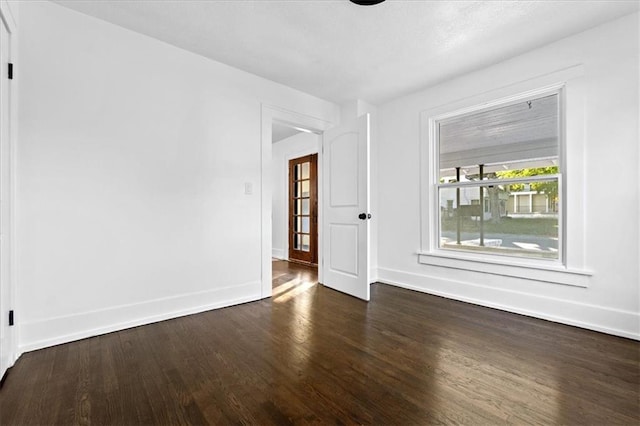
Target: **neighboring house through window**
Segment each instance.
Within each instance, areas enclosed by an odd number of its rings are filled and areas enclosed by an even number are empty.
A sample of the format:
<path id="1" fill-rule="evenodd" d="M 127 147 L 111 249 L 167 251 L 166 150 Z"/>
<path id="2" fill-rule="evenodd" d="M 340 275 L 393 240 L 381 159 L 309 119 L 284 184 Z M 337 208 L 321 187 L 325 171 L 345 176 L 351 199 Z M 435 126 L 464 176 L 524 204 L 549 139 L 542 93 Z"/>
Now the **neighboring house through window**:
<path id="1" fill-rule="evenodd" d="M 568 285 L 585 286 L 591 273 L 585 266 L 584 238 L 585 224 L 583 215 L 585 174 L 583 152 L 585 122 L 584 107 L 586 100 L 582 65 L 568 68 L 455 100 L 445 99 L 443 103 L 421 112 L 421 230 L 418 260 L 421 264 L 544 281 Z"/>

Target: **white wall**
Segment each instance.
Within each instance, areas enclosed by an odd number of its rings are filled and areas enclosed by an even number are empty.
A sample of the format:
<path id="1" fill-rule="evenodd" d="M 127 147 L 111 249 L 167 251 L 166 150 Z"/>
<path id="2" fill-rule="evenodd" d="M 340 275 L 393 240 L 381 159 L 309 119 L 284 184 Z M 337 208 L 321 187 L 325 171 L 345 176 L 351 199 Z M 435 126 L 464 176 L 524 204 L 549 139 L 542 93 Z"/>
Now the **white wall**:
<path id="1" fill-rule="evenodd" d="M 273 175 L 272 198 L 272 256 L 281 259 L 288 259 L 288 168 L 289 160 L 315 153 L 318 153 L 319 141 L 320 136 L 312 133 L 301 133 L 277 142 L 273 144 L 272 157 L 273 155 L 272 168 Z"/>
<path id="2" fill-rule="evenodd" d="M 19 28 L 20 137 L 17 155 L 17 260 L 19 345 L 24 351 L 139 324 L 260 298 L 261 276 L 261 102 L 331 122 L 339 120 L 338 106 L 48 2 L 21 2 L 21 20 Z M 253 185 L 253 194 L 244 195 L 245 181 Z"/>
<path id="3" fill-rule="evenodd" d="M 378 108 L 380 120 L 379 173 L 379 277 L 381 281 L 422 291 L 634 338 L 640 338 L 639 250 L 638 117 L 639 70 L 638 19 L 637 13 L 487 68 L 464 76 L 421 92 L 390 102 Z M 583 251 L 585 269 L 593 271 L 586 288 L 576 287 L 421 264 L 417 260 L 420 244 L 420 174 L 421 112 L 580 64 L 583 66 L 585 91 L 583 140 L 570 143 L 583 143 L 585 181 L 572 186 L 584 204 L 582 211 L 572 211 L 585 221 L 584 247 L 574 247 L 574 251 Z"/>

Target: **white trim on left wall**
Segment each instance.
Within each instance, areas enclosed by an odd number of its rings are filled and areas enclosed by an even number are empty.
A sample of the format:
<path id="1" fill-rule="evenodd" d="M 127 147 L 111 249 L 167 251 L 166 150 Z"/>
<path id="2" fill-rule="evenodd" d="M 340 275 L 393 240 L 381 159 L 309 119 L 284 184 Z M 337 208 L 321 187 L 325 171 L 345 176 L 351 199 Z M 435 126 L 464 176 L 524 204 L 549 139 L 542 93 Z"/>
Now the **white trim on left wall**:
<path id="1" fill-rule="evenodd" d="M 18 289 L 16 273 L 17 242 L 16 235 L 16 204 L 15 200 L 17 176 L 16 170 L 17 158 L 16 154 L 18 121 L 18 90 L 19 79 L 17 73 L 19 69 L 17 65 L 18 55 L 17 24 L 16 16 L 7 0 L 0 0 L 0 17 L 11 35 L 9 42 L 8 62 L 14 63 L 14 76 L 11 81 L 9 119 L 10 127 L 9 146 L 10 190 L 8 196 L 10 219 L 10 241 L 8 253 L 9 275 L 9 282 L 10 304 L 13 310 L 16 310 L 17 293 Z M 22 353 L 18 347 L 20 329 L 17 320 L 9 333 L 9 368 L 13 366 Z M 0 378 L 2 377 L 4 372 L 0 372 Z"/>
<path id="2" fill-rule="evenodd" d="M 212 290 L 206 290 L 102 309 L 45 319 L 22 324 L 22 336 L 29 343 L 19 348 L 22 353 L 55 345 L 144 325 L 253 301 L 260 299 L 260 283 L 256 281 Z M 130 318 L 122 322 L 114 323 L 114 318 Z M 67 330 L 67 334 L 61 335 L 56 330 Z"/>

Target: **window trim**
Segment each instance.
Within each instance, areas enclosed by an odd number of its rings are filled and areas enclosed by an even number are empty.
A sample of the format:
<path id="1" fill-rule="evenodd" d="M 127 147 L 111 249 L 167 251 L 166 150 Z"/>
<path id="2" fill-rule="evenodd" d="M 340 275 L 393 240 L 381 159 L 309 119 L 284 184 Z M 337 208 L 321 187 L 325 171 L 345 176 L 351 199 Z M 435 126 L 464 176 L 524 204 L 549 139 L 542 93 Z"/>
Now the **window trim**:
<path id="1" fill-rule="evenodd" d="M 572 217 L 572 224 L 567 224 L 568 185 L 573 184 L 577 186 L 583 182 L 583 162 L 573 163 L 578 167 L 567 169 L 567 152 L 573 152 L 582 144 L 584 128 L 584 89 L 582 83 L 583 65 L 573 67 L 449 103 L 421 112 L 420 163 L 421 235 L 420 248 L 417 253 L 419 263 L 432 266 L 438 266 L 582 287 L 586 287 L 592 272 L 584 268 L 584 250 L 579 250 L 584 237 L 584 217 Z M 494 107 L 505 106 L 533 97 L 539 97 L 558 93 L 560 147 L 558 155 L 560 195 L 559 218 L 559 242 L 558 259 L 540 259 L 442 249 L 438 245 L 439 228 L 438 223 L 439 213 L 434 206 L 439 206 L 438 193 L 438 164 L 437 121 L 459 115 Z M 573 212 L 578 211 L 585 201 L 575 202 L 585 192 L 578 187 L 579 194 L 573 197 Z M 573 109 L 567 112 L 568 99 Z M 572 96 L 571 100 L 567 98 L 568 91 Z M 570 128 L 566 124 L 571 119 Z"/>
<path id="2" fill-rule="evenodd" d="M 520 278 L 584 288 L 588 287 L 588 279 L 592 274 L 591 270 L 573 269 L 558 266 L 530 264 L 525 262 L 517 262 L 518 258 L 510 258 L 508 262 L 502 260 L 507 256 L 491 256 L 494 258 L 485 258 L 460 251 L 449 250 L 445 253 L 436 253 L 418 253 L 418 260 L 421 264 L 497 275 L 507 277 Z"/>
<path id="3" fill-rule="evenodd" d="M 442 186 L 439 182 L 439 145 L 438 124 L 441 120 L 495 108 L 501 108 L 520 103 L 531 99 L 554 95 L 558 96 L 558 152 L 559 174 L 550 177 L 557 178 L 559 186 L 560 199 L 558 215 L 558 259 L 545 259 L 522 257 L 518 257 L 518 260 L 522 260 L 528 263 L 537 264 L 538 262 L 551 263 L 555 266 L 564 264 L 564 241 L 565 237 L 564 230 L 565 226 L 564 207 L 564 190 L 561 177 L 565 171 L 563 150 L 564 142 L 564 84 L 559 84 L 525 92 L 456 110 L 443 114 L 429 117 L 429 131 L 430 137 L 428 142 L 434 153 L 430 160 L 432 173 L 428 185 L 431 190 L 430 199 L 434 206 L 439 206 L 438 190 Z M 440 235 L 439 216 L 438 209 L 434 208 L 434 224 L 430 245 L 432 251 L 439 254 L 451 252 L 460 252 L 465 250 L 445 249 L 441 248 L 439 242 Z M 485 252 L 475 252 L 480 259 L 484 258 L 491 259 L 496 256 L 507 257 L 508 254 L 497 254 Z M 504 183 L 541 180 L 548 177 L 532 177 L 504 180 Z M 450 187 L 478 186 L 480 182 L 461 182 L 454 184 L 446 184 Z"/>

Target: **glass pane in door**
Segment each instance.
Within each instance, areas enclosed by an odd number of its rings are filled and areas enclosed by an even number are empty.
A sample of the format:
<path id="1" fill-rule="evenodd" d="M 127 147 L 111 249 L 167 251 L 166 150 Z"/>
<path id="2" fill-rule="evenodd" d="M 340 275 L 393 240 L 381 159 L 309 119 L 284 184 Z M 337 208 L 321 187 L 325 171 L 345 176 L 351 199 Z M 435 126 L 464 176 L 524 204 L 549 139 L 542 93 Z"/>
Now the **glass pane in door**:
<path id="1" fill-rule="evenodd" d="M 301 179 L 309 179 L 310 177 L 310 163 L 308 162 L 304 162 L 306 163 L 301 164 Z"/>
<path id="2" fill-rule="evenodd" d="M 309 191 L 310 185 L 310 181 L 308 180 L 304 180 L 297 183 L 296 186 L 295 196 L 298 197 L 309 197 L 310 195 Z"/>
<path id="3" fill-rule="evenodd" d="M 299 216 L 296 218 L 295 225 L 295 232 L 308 233 L 310 232 L 310 217 L 308 216 Z"/>

